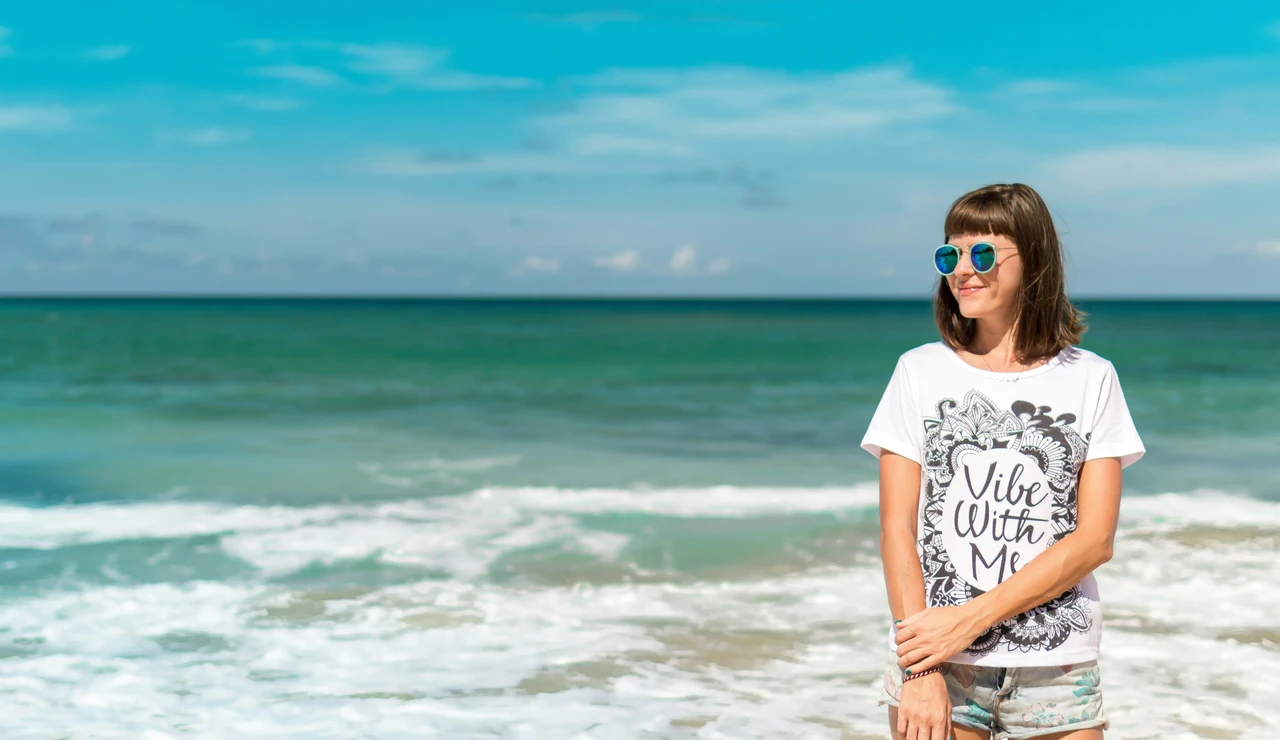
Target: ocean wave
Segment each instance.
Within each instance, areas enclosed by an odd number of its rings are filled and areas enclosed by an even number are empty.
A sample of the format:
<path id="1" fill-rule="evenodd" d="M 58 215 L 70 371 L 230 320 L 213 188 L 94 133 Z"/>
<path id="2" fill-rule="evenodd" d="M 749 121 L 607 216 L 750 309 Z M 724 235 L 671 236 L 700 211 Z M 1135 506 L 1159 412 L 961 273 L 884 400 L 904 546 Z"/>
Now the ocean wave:
<path id="1" fill-rule="evenodd" d="M 550 486 L 486 487 L 455 496 L 378 503 L 308 506 L 263 506 L 157 500 L 122 503 L 99 503 L 30 507 L 0 502 L 0 542 L 12 547 L 46 548 L 78 543 L 152 537 L 176 537 L 227 532 L 281 529 L 348 518 L 434 520 L 451 514 L 472 515 L 495 509 L 568 514 L 642 514 L 687 518 L 744 518 L 824 513 L 841 514 L 873 511 L 878 505 L 878 488 L 874 482 L 844 487 L 755 487 L 726 485 L 699 487 L 563 488 Z M 1122 529 L 1160 531 L 1195 525 L 1223 527 L 1280 527 L 1280 503 L 1209 490 L 1122 498 L 1121 525 Z"/>
<path id="2" fill-rule="evenodd" d="M 767 567 L 741 578 L 582 581 L 557 585 L 482 579 L 494 563 L 517 555 L 531 562 L 549 543 L 603 562 L 623 560 L 636 539 L 667 524 L 696 535 L 726 524 L 753 532 L 781 521 L 834 520 L 875 510 L 873 487 L 831 489 L 739 488 L 604 489 L 484 488 L 459 496 L 363 505 L 300 507 L 252 507 L 174 501 L 0 510 L 0 535 L 46 548 L 92 540 L 217 534 L 217 545 L 271 576 L 295 573 L 308 565 L 362 560 L 427 566 L 449 575 L 404 583 L 343 586 L 237 578 L 222 582 L 85 584 L 0 603 L 0 650 L 7 660 L 0 687 L 12 700 L 0 727 L 123 738 L 176 731 L 255 737 L 304 736 L 484 736 L 520 723 L 546 735 L 769 737 L 876 736 L 884 732 L 883 710 L 875 705 L 889 617 L 880 569 L 873 556 L 852 565 L 820 563 L 780 573 Z M 1107 626 L 1103 664 L 1114 731 L 1121 737 L 1207 738 L 1230 727 L 1280 727 L 1280 712 L 1265 700 L 1277 691 L 1273 622 L 1280 596 L 1266 586 L 1280 577 L 1280 562 L 1268 541 L 1251 538 L 1199 542 L 1179 535 L 1195 528 L 1255 528 L 1274 513 L 1274 503 L 1201 492 L 1126 499 L 1116 557 L 1098 572 Z M 640 523 L 625 533 L 588 527 L 599 516 Z"/>
<path id="3" fill-rule="evenodd" d="M 30 507 L 0 503 L 0 545 L 12 548 L 52 549 L 70 545 L 119 540 L 186 537 L 227 532 L 263 530 L 297 527 L 338 518 L 351 507 L 329 506 L 306 507 L 231 505 L 207 502 L 147 501 L 126 503 L 100 503 Z"/>
<path id="4" fill-rule="evenodd" d="M 793 488 L 781 487 L 749 487 L 725 485 L 706 487 L 617 489 L 612 488 L 570 489 L 551 487 L 525 487 L 483 488 L 471 495 L 496 504 L 534 510 L 573 513 L 641 513 L 675 517 L 703 518 L 718 517 L 744 517 L 831 512 L 836 513 L 875 508 L 878 503 L 878 484 L 869 483 L 848 487 Z"/>
<path id="5" fill-rule="evenodd" d="M 0 687 L 12 699 L 0 727 L 118 738 L 176 731 L 255 737 L 344 737 L 372 733 L 382 737 L 500 735 L 517 723 L 544 736 L 632 737 L 647 734 L 741 738 L 883 736 L 884 710 L 876 705 L 889 615 L 878 569 L 825 569 L 751 581 L 528 588 L 446 580 L 364 590 L 305 590 L 244 584 L 113 586 L 47 595 L 0 607 L 6 642 L 23 643 L 25 652 L 10 653 Z M 1280 712 L 1267 699 L 1280 689 L 1271 648 L 1190 630 L 1155 633 L 1127 630 L 1108 634 L 1102 658 L 1108 705 L 1118 737 L 1210 738 L 1231 727 L 1280 727 Z"/>
<path id="6" fill-rule="evenodd" d="M 837 518 L 875 506 L 871 487 L 806 489 L 718 487 L 702 488 L 638 489 L 484 488 L 462 495 L 373 504 L 302 507 L 229 505 L 209 502 L 160 501 L 29 507 L 0 504 L 0 543 L 11 549 L 52 550 L 130 542 L 215 536 L 220 552 L 272 579 L 298 574 L 311 579 L 357 579 L 380 564 L 397 571 L 383 576 L 408 579 L 415 572 L 466 580 L 488 577 L 503 562 L 503 573 L 546 581 L 621 581 L 639 578 L 669 578 L 660 574 L 697 566 L 698 555 L 672 561 L 669 543 L 645 566 L 643 551 L 629 557 L 623 553 L 637 538 L 662 537 L 679 525 L 648 524 L 648 532 L 618 531 L 584 522 L 589 516 L 604 514 L 662 516 L 678 521 L 701 518 L 738 519 L 833 515 Z M 37 570 L 15 570 L 12 577 L 52 579 L 60 583 L 218 578 L 233 564 L 202 558 L 171 568 L 151 562 L 171 555 L 169 548 L 156 544 L 154 553 L 133 547 L 131 556 L 92 564 L 93 554 L 67 552 L 66 567 L 50 573 L 48 559 L 11 554 L 0 567 L 20 568 L 29 560 Z M 805 553 L 790 552 L 791 568 L 807 567 Z M 345 563 L 363 561 L 361 568 L 347 577 Z M 677 530 L 672 537 L 689 538 Z"/>
<path id="7" fill-rule="evenodd" d="M 464 483 L 466 474 L 484 472 L 495 468 L 512 466 L 519 463 L 521 455 L 512 456 L 455 459 L 434 457 L 430 458 L 395 462 L 369 462 L 357 464 L 358 468 L 376 482 L 399 488 L 412 488 L 429 482 Z"/>
<path id="8" fill-rule="evenodd" d="M 1138 496 L 1126 495 L 1121 500 L 1121 525 L 1126 528 L 1156 531 L 1165 531 L 1191 526 L 1280 528 L 1280 502 L 1265 500 L 1240 494 L 1207 489 L 1188 492 L 1176 492 Z"/>
<path id="9" fill-rule="evenodd" d="M 570 489 L 550 487 L 483 488 L 458 496 L 363 505 L 325 505 L 309 507 L 235 505 L 208 502 L 150 501 L 123 503 L 98 503 L 32 507 L 0 503 L 0 542 L 6 546 L 44 549 L 91 542 L 145 538 L 161 538 L 282 529 L 355 518 L 371 521 L 438 520 L 453 515 L 484 515 L 495 510 L 574 514 L 597 513 L 647 513 L 681 517 L 743 517 L 855 510 L 875 506 L 874 487 L 836 488 L 760 488 L 716 486 L 703 488 L 635 489 Z"/>
<path id="10" fill-rule="evenodd" d="M 849 563 L 838 551 L 873 546 L 877 492 L 874 483 L 848 487 L 810 488 L 754 487 L 620 488 L 486 487 L 461 495 L 379 503 L 288 507 L 267 507 L 172 501 L 32 507 L 0 505 L 0 542 L 10 548 L 52 549 L 113 541 L 185 538 L 214 535 L 223 552 L 248 563 L 270 577 L 286 575 L 311 565 L 364 559 L 427 570 L 463 580 L 485 577 L 503 559 L 519 568 L 519 554 L 573 554 L 620 567 L 601 577 L 622 578 L 642 575 L 646 568 L 687 568 L 690 561 L 642 565 L 634 548 L 672 548 L 700 533 L 730 547 L 739 539 L 757 543 L 756 552 L 741 551 L 744 558 L 772 548 L 778 558 L 816 565 Z M 1275 542 L 1280 536 L 1280 504 L 1211 491 L 1123 499 L 1115 567 L 1154 583 L 1172 579 L 1204 584 L 1210 593 L 1242 578 L 1280 578 Z M 706 528 L 688 529 L 691 521 L 706 521 Z M 857 543 L 841 533 L 859 531 Z"/>

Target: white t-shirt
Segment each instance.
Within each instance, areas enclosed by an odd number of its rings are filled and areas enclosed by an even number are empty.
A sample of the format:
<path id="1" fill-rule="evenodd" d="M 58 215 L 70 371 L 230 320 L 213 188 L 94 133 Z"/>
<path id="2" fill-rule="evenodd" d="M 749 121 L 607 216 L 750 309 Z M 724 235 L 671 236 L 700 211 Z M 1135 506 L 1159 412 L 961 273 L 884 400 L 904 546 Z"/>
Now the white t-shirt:
<path id="1" fill-rule="evenodd" d="M 922 468 L 917 546 L 923 570 L 927 605 L 933 607 L 962 604 L 995 587 L 1042 551 L 1075 529 L 1077 512 L 1077 478 L 1085 460 L 1116 456 L 1125 468 L 1146 452 L 1132 421 L 1113 364 L 1090 351 L 1069 346 L 1045 364 L 1020 373 L 1002 373 L 974 368 L 941 341 L 917 347 L 902 354 L 860 446 L 878 457 L 884 449 L 918 462 Z M 1063 595 L 994 626 L 950 661 L 985 666 L 1063 665 L 1098 659 L 1101 633 L 1101 609 L 1092 573 Z"/>

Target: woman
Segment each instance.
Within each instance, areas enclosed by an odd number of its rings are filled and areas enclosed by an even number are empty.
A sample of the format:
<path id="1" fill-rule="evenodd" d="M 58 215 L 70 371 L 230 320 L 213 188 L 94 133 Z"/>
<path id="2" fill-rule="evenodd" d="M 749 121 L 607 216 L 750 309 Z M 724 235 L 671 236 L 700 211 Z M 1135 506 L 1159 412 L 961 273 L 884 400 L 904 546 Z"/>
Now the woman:
<path id="1" fill-rule="evenodd" d="M 1097 665 L 1102 613 L 1092 571 L 1111 558 L 1124 468 L 1145 454 L 1112 364 L 1076 346 L 1084 329 L 1080 314 L 1066 297 L 1061 246 L 1048 208 L 1032 187 L 1000 184 L 973 191 L 954 202 L 943 225 L 947 244 L 935 250 L 935 266 L 942 275 L 935 298 L 935 316 L 943 340 L 907 350 L 900 358 L 861 445 L 879 458 L 882 561 L 891 610 L 893 659 L 884 679 L 894 740 L 1042 738 L 1100 740 L 1106 727 Z"/>

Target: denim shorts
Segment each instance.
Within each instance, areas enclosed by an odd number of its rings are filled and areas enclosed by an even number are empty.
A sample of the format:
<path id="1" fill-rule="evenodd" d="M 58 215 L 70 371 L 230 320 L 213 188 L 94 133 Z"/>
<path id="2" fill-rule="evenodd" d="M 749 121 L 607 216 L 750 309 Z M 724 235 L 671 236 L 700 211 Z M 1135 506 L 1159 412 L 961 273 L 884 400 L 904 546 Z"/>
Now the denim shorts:
<path id="1" fill-rule="evenodd" d="M 943 663 L 942 670 L 952 706 L 952 724 L 989 732 L 992 740 L 1016 740 L 1092 728 L 1106 729 L 1109 725 L 1104 713 L 1097 660 L 1073 665 L 1021 667 L 981 667 L 955 663 Z M 902 687 L 902 671 L 892 653 L 884 677 L 881 705 L 899 706 Z"/>

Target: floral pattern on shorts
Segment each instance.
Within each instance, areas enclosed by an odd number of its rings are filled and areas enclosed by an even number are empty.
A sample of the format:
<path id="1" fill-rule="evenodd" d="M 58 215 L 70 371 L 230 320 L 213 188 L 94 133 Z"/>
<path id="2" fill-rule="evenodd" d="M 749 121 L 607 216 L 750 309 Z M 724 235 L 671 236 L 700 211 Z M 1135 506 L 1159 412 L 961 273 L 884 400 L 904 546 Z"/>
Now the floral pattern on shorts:
<path id="1" fill-rule="evenodd" d="M 1103 709 L 1100 673 L 1096 660 L 1071 665 L 1022 667 L 982 667 L 963 664 L 945 663 L 942 671 L 952 706 L 952 719 L 954 724 L 990 732 L 993 740 L 1020 740 L 1072 730 L 1109 727 Z M 884 693 L 880 703 L 899 706 L 902 694 L 902 674 L 895 657 L 891 656 L 884 677 Z"/>

